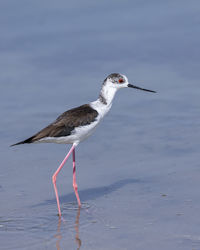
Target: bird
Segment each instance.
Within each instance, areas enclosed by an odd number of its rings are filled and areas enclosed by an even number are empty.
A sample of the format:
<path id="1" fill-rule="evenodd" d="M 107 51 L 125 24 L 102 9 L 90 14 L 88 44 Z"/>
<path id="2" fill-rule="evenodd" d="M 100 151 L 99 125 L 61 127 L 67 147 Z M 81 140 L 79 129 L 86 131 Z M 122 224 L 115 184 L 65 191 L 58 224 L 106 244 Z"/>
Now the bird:
<path id="1" fill-rule="evenodd" d="M 26 139 L 10 146 L 14 146 L 22 144 L 41 143 L 49 143 L 68 144 L 72 144 L 71 148 L 53 175 L 52 178 L 57 204 L 58 212 L 59 217 L 61 217 L 61 211 L 59 197 L 57 188 L 56 184 L 57 176 L 61 170 L 71 154 L 72 154 L 73 170 L 73 188 L 76 196 L 77 202 L 79 207 L 81 207 L 81 203 L 78 192 L 78 188 L 76 180 L 76 170 L 75 153 L 75 149 L 78 145 L 81 142 L 88 138 L 95 130 L 97 126 L 102 120 L 112 107 L 113 99 L 116 93 L 119 89 L 126 88 L 133 88 L 139 90 L 155 93 L 157 92 L 155 91 L 139 87 L 129 83 L 128 79 L 125 75 L 118 73 L 113 73 L 108 75 L 103 82 L 98 99 L 92 102 L 71 109 L 63 113 L 54 121 L 46 127 L 41 130 L 37 133 L 27 139 Z"/>

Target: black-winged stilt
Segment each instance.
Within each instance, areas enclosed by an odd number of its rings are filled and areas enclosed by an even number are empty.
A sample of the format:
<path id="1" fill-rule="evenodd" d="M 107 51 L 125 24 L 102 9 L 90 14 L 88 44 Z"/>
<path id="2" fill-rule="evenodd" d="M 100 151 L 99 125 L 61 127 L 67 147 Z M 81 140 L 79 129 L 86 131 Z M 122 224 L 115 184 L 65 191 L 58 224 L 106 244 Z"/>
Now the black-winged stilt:
<path id="1" fill-rule="evenodd" d="M 75 152 L 75 148 L 80 142 L 84 140 L 92 134 L 97 126 L 110 109 L 111 108 L 113 99 L 118 89 L 129 87 L 141 90 L 155 93 L 155 91 L 150 90 L 138 87 L 129 83 L 127 78 L 125 75 L 114 73 L 108 76 L 104 81 L 100 93 L 99 98 L 95 101 L 89 103 L 72 109 L 67 111 L 62 114 L 52 123 L 31 137 L 25 140 L 12 145 L 11 146 L 28 143 L 45 142 L 49 142 L 67 144 L 72 144 L 72 146 L 68 153 L 52 177 L 57 203 L 59 216 L 61 216 L 61 212 L 59 198 L 57 189 L 56 184 L 56 179 L 58 174 L 69 157 L 72 152 L 73 159 L 73 186 L 79 207 L 81 207 L 81 203 L 79 198 L 77 185 L 76 180 Z"/>

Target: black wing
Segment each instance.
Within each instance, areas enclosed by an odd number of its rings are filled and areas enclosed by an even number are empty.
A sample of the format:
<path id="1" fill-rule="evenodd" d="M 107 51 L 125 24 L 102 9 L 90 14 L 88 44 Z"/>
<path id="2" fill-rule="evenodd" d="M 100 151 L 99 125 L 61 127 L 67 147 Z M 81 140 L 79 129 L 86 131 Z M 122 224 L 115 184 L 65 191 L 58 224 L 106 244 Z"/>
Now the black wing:
<path id="1" fill-rule="evenodd" d="M 56 137 L 69 136 L 76 127 L 78 127 L 88 125 L 95 120 L 98 115 L 98 112 L 91 107 L 90 105 L 86 104 L 81 106 L 67 111 L 62 114 L 52 123 L 31 137 L 25 140 L 12 145 L 10 146 L 13 146 L 26 143 L 32 143 L 46 137 Z"/>

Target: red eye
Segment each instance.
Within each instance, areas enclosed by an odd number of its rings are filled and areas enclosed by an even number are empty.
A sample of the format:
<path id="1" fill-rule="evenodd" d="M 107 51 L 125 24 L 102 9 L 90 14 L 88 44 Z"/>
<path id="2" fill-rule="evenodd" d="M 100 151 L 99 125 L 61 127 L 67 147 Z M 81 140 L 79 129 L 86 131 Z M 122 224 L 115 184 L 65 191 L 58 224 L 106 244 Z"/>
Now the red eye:
<path id="1" fill-rule="evenodd" d="M 118 80 L 119 83 L 123 83 L 124 81 L 122 78 Z"/>

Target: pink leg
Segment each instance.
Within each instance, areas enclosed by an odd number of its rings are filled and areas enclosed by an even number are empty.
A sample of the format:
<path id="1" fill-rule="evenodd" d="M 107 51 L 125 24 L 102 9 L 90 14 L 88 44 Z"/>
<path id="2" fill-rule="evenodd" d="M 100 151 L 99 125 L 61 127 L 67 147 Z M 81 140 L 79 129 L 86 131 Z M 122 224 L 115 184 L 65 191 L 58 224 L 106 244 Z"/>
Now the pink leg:
<path id="1" fill-rule="evenodd" d="M 62 168 L 72 152 L 74 150 L 75 146 L 73 143 L 73 145 L 64 159 L 54 174 L 53 173 L 52 180 L 54 187 L 56 197 L 58 209 L 58 215 L 61 216 L 61 211 L 60 206 L 58 193 L 56 185 L 56 178 L 58 174 Z"/>
<path id="2" fill-rule="evenodd" d="M 81 208 L 81 204 L 78 192 L 78 187 L 76 181 L 76 173 L 75 158 L 75 147 L 73 150 L 73 186 L 77 200 L 79 208 L 80 206 Z"/>

